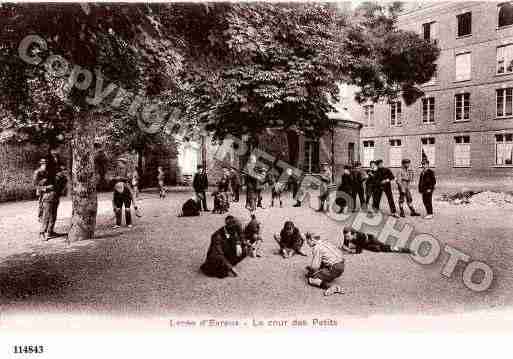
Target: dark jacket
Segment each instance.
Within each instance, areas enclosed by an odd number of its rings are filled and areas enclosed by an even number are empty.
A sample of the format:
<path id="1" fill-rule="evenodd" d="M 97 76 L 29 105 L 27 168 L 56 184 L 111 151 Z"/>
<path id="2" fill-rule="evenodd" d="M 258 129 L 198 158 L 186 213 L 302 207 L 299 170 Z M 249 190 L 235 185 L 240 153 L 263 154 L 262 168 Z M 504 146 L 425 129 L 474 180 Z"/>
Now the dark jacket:
<path id="1" fill-rule="evenodd" d="M 367 177 L 367 175 L 362 169 L 358 168 L 351 170 L 351 175 L 354 187 L 363 187 L 363 185 Z"/>
<path id="2" fill-rule="evenodd" d="M 230 182 L 232 189 L 240 188 L 241 185 L 239 173 L 232 173 L 230 177 Z"/>
<path id="3" fill-rule="evenodd" d="M 343 174 L 341 177 L 341 181 L 337 189 L 338 192 L 344 192 L 349 195 L 351 195 L 353 190 L 353 177 L 349 174 Z"/>
<path id="4" fill-rule="evenodd" d="M 194 200 L 194 199 L 190 199 L 186 201 L 182 207 L 182 216 L 186 217 L 193 216 L 199 216 L 200 214 L 200 203 Z"/>
<path id="5" fill-rule="evenodd" d="M 387 186 L 391 186 L 391 183 L 395 178 L 391 170 L 388 168 L 382 167 L 384 168 L 378 168 L 376 172 L 376 185 L 378 185 L 382 188 L 386 187 Z M 388 183 L 382 184 L 381 181 L 388 179 L 389 181 Z"/>
<path id="6" fill-rule="evenodd" d="M 55 159 L 51 154 L 48 154 L 46 158 L 47 164 L 46 170 L 47 170 L 48 177 L 48 181 L 53 184 L 56 178 L 57 173 L 61 170 L 60 169 L 61 165 L 63 164 L 61 158 L 57 155 Z"/>
<path id="7" fill-rule="evenodd" d="M 244 229 L 244 236 L 245 240 L 251 243 L 255 242 L 254 235 L 260 236 L 260 231 L 261 229 L 260 222 L 254 218 L 252 218 L 249 223 L 248 223 Z"/>
<path id="8" fill-rule="evenodd" d="M 193 187 L 195 192 L 203 192 L 207 190 L 208 188 L 208 179 L 207 174 L 206 174 L 202 172 L 200 174 L 199 172 L 194 175 L 193 182 Z"/>
<path id="9" fill-rule="evenodd" d="M 296 227 L 294 227 L 292 234 L 288 234 L 286 230 L 282 229 L 280 233 L 280 246 L 283 248 L 294 248 L 292 249 L 300 248 L 302 247 L 304 240 L 301 235 L 299 229 Z"/>
<path id="10" fill-rule="evenodd" d="M 227 277 L 231 268 L 244 259 L 245 255 L 245 247 L 240 235 L 238 233 L 232 234 L 228 237 L 223 226 L 213 234 L 211 238 L 211 243 L 208 250 L 206 259 L 200 268 L 205 275 L 215 277 L 222 278 Z M 243 252 L 239 258 L 236 254 L 236 245 L 241 245 Z"/>
<path id="11" fill-rule="evenodd" d="M 429 190 L 433 191 L 434 189 L 436 184 L 436 180 L 434 171 L 428 168 L 429 169 L 424 170 L 420 173 L 419 182 L 418 184 L 420 193 L 424 193 L 428 190 Z"/>
<path id="12" fill-rule="evenodd" d="M 222 175 L 224 176 L 219 180 L 218 185 L 218 191 L 221 192 L 228 192 L 230 184 L 230 178 L 227 176 Z"/>

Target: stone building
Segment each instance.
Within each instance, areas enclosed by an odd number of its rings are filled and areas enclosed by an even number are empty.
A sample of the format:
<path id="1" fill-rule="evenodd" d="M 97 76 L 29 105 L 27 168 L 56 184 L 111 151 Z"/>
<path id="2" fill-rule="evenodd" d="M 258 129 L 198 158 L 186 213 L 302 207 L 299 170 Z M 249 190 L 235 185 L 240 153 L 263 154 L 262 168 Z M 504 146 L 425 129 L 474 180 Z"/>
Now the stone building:
<path id="1" fill-rule="evenodd" d="M 513 6 L 510 2 L 437 2 L 428 4 L 399 16 L 398 28 L 417 32 L 426 40 L 434 42 L 442 49 L 437 64 L 437 75 L 422 87 L 426 95 L 409 107 L 400 101 L 389 103 L 367 103 L 362 106 L 352 103 L 350 110 L 352 117 L 363 124 L 360 142 L 360 155 L 364 164 L 368 165 L 370 160 L 382 158 L 387 166 L 398 167 L 402 158 L 409 157 L 417 167 L 423 158 L 428 158 L 438 174 L 455 177 L 486 176 L 511 176 L 513 165 Z"/>

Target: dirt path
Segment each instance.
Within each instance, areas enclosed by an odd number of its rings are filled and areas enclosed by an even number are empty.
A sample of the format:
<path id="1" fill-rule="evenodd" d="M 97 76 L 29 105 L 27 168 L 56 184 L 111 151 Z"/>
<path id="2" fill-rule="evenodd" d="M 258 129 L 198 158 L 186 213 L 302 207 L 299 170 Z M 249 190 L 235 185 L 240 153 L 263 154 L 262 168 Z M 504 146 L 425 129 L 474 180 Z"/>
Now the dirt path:
<path id="1" fill-rule="evenodd" d="M 319 232 L 326 238 L 334 240 L 342 225 L 323 215 L 304 208 L 290 208 L 291 201 L 286 201 L 285 208 L 268 209 L 257 213 L 264 230 L 264 259 L 248 258 L 238 266 L 239 277 L 222 280 L 207 278 L 197 271 L 204 259 L 210 234 L 223 224 L 224 215 L 207 214 L 199 218 L 177 218 L 175 213 L 189 194 L 173 193 L 162 201 L 152 194 L 144 194 L 141 203 L 144 214 L 133 229 L 111 230 L 110 200 L 106 195 L 100 196 L 97 239 L 68 245 L 61 238 L 45 243 L 37 241 L 38 226 L 35 216 L 35 202 L 0 204 L 0 301 L 3 318 L 20 313 L 48 312 L 71 313 L 112 313 L 116 315 L 192 317 L 208 315 L 220 318 L 261 316 L 266 317 L 294 317 L 303 315 L 366 316 L 377 314 L 441 314 L 511 306 L 513 289 L 512 242 L 513 214 L 496 208 L 457 207 L 443 202 L 435 202 L 436 220 L 405 218 L 419 231 L 433 234 L 437 239 L 489 264 L 494 270 L 495 280 L 490 289 L 481 293 L 472 292 L 464 286 L 461 279 L 463 266 L 459 265 L 449 280 L 439 273 L 448 256 L 444 255 L 432 266 L 422 266 L 403 255 L 369 253 L 347 257 L 346 271 L 338 283 L 346 288 L 346 295 L 323 297 L 321 291 L 304 285 L 303 270 L 310 259 L 297 256 L 285 261 L 275 253 L 276 248 L 271 236 L 288 219 L 293 219 L 301 229 Z M 57 230 L 63 231 L 71 211 L 69 200 L 60 206 Z M 247 220 L 248 212 L 236 204 L 230 212 Z"/>

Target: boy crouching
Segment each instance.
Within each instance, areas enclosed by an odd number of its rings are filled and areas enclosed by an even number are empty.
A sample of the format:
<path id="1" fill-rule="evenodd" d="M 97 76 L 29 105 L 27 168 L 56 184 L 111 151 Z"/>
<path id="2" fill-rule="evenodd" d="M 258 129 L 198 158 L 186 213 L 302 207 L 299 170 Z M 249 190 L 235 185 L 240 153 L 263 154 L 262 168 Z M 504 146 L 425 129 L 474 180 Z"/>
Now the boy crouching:
<path id="1" fill-rule="evenodd" d="M 303 256 L 307 256 L 301 249 L 304 243 L 304 240 L 299 230 L 292 221 L 286 221 L 282 230 L 279 235 L 275 233 L 274 238 L 280 247 L 280 254 L 285 258 L 289 258 L 295 253 Z"/>
<path id="2" fill-rule="evenodd" d="M 261 245 L 263 241 L 261 234 L 261 227 L 260 223 L 252 213 L 250 222 L 245 226 L 244 231 L 244 237 L 247 242 L 248 246 L 249 254 L 250 257 L 261 257 Z"/>
<path id="3" fill-rule="evenodd" d="M 344 260 L 340 251 L 331 244 L 320 239 L 320 236 L 315 236 L 310 233 L 306 233 L 306 240 L 308 244 L 312 249 L 313 256 L 311 265 L 306 267 L 307 272 L 305 276 L 307 277 L 308 284 L 325 290 L 323 294 L 327 296 L 337 293 L 343 294 L 344 292 L 340 286 L 336 285 L 332 285 L 332 282 L 343 274 L 344 270 Z"/>

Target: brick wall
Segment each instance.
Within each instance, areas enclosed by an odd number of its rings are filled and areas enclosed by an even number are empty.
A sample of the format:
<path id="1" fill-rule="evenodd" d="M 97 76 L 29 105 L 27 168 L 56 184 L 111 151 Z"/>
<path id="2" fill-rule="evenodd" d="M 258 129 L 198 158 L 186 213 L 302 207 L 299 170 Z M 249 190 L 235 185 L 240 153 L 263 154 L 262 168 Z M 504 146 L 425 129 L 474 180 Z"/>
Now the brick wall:
<path id="1" fill-rule="evenodd" d="M 436 22 L 438 27 L 437 32 L 437 39 L 441 52 L 438 61 L 438 75 L 434 85 L 424 85 L 425 97 L 435 97 L 435 124 L 426 124 L 422 123 L 422 101 L 420 100 L 410 106 L 402 105 L 402 125 L 394 127 L 390 125 L 390 108 L 388 103 L 379 103 L 374 106 L 374 127 L 364 127 L 361 132 L 360 144 L 365 140 L 375 140 L 375 157 L 384 159 L 386 165 L 390 165 L 389 152 L 391 139 L 401 139 L 403 157 L 410 158 L 417 166 L 421 159 L 421 137 L 435 137 L 436 167 L 440 175 L 449 177 L 480 176 L 511 176 L 513 168 L 495 166 L 495 134 L 504 133 L 513 133 L 513 117 L 502 119 L 496 119 L 496 90 L 505 87 L 513 87 L 513 74 L 500 75 L 496 74 L 497 46 L 513 43 L 513 27 L 497 29 L 497 2 L 451 2 L 427 7 L 423 10 L 413 12 L 401 17 L 399 21 L 400 28 L 421 33 L 423 23 Z M 454 166 L 454 136 L 469 135 L 471 144 L 471 168 L 458 168 Z M 455 81 L 455 55 L 463 52 L 471 52 L 471 79 L 463 81 Z M 461 93 L 469 93 L 471 106 L 469 120 L 465 122 L 455 122 L 455 95 Z M 472 12 L 472 35 L 457 38 L 457 14 Z M 353 101 L 349 105 L 351 114 L 356 121 L 365 122 L 362 107 Z"/>

